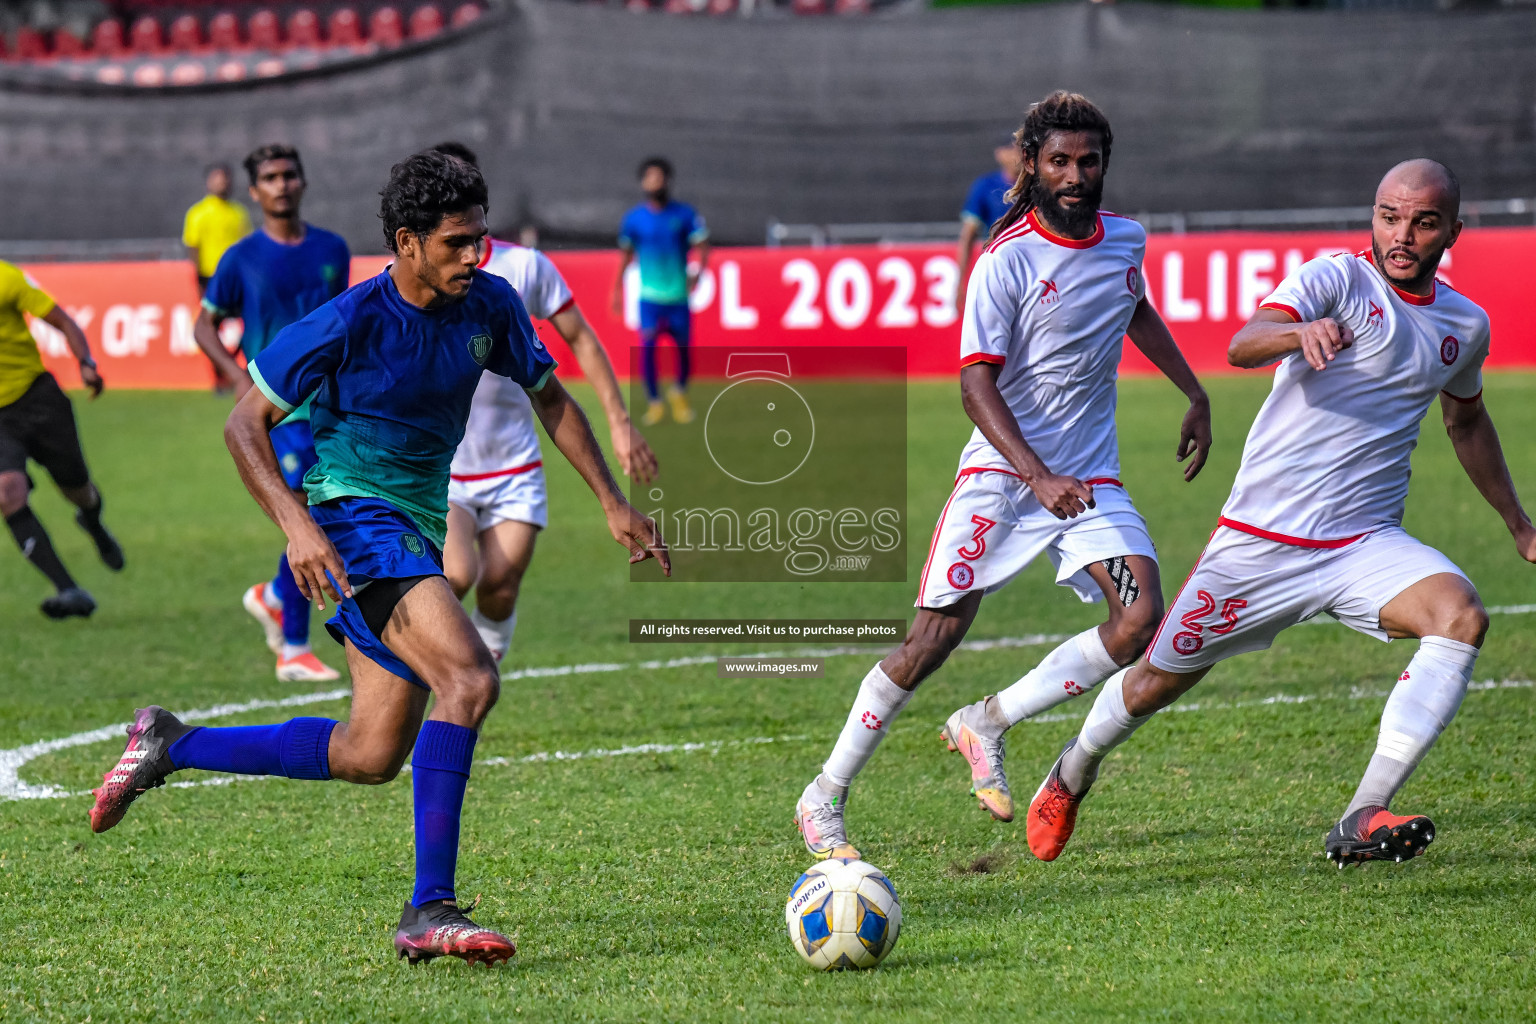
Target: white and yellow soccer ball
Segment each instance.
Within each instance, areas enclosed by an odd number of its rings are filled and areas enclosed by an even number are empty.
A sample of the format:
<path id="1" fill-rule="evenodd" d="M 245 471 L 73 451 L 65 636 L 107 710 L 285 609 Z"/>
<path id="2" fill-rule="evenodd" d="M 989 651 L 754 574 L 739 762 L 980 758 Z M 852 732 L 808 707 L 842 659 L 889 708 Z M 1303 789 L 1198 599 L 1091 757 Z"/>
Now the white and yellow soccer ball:
<path id="1" fill-rule="evenodd" d="M 859 859 L 831 858 L 811 868 L 799 877 L 791 890 L 785 913 L 788 933 L 794 949 L 810 965 L 821 970 L 867 969 L 877 966 L 895 946 L 901 925 L 901 909 L 895 887 L 879 869 Z"/>

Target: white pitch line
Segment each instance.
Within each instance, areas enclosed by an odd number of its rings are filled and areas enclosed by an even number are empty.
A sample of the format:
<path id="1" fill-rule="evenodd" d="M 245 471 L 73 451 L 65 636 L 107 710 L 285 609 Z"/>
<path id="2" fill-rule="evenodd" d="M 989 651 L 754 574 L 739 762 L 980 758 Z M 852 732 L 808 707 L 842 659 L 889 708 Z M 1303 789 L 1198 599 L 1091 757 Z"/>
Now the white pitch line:
<path id="1" fill-rule="evenodd" d="M 50 753 L 114 739 L 124 734 L 130 723 L 122 723 L 0 751 L 0 801 L 58 798 L 85 795 L 89 791 L 75 792 L 46 784 L 32 784 L 20 778 L 20 770 L 30 761 Z M 744 740 L 673 744 L 652 744 L 578 752 L 540 752 L 518 759 L 493 758 L 477 763 L 491 765 L 620 756 L 639 753 L 715 750 L 723 746 L 792 741 L 803 737 L 759 738 Z M 708 664 L 717 660 L 721 654 L 631 662 L 595 663 L 522 669 L 503 674 L 505 680 L 663 669 Z M 336 690 L 218 705 L 177 714 L 182 721 L 200 721 L 263 709 L 301 706 L 349 698 L 351 689 Z M 1032 634 L 1023 636 L 963 641 L 958 649 L 975 652 L 1055 644 L 1068 640 L 1072 634 Z M 1222 704 L 1196 703 L 1173 706 L 1169 711 L 1217 710 L 1280 703 L 1299 703 L 1333 698 L 1329 695 L 1274 696 L 1253 701 Z M 806 650 L 757 652 L 740 657 L 829 657 L 871 653 L 870 645 L 847 645 Z M 267 778 L 263 776 L 230 775 L 204 780 L 169 783 L 170 788 L 188 788 Z M 1531 680 L 1473 682 L 1468 689 L 1532 687 Z M 1489 614 L 1526 614 L 1536 612 L 1536 604 L 1488 607 Z M 1080 720 L 1082 715 L 1041 715 L 1029 721 L 1040 723 Z M 1386 696 L 1386 692 L 1351 692 L 1350 699 Z M 1314 621 L 1337 621 L 1321 617 Z"/>

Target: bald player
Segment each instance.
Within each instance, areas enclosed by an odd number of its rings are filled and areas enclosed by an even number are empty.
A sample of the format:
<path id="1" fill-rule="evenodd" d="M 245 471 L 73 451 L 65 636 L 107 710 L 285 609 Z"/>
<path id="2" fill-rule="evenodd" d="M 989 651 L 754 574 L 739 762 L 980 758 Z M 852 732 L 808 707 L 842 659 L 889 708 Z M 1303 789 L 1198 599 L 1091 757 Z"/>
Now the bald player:
<path id="1" fill-rule="evenodd" d="M 1517 497 L 1493 422 L 1482 401 L 1481 367 L 1489 348 L 1489 318 L 1479 306 L 1436 279 L 1436 268 L 1461 231 L 1459 183 L 1449 169 L 1431 160 L 1412 160 L 1391 168 L 1376 192 L 1370 250 L 1312 260 L 1285 279 L 1230 342 L 1229 361 L 1236 367 L 1276 366 L 1273 389 L 1249 432 L 1237 478 L 1215 532 L 1142 660 L 1107 680 L 1078 737 L 1068 744 L 1033 799 L 1026 824 L 1030 849 L 1042 861 L 1056 858 L 1072 834 L 1079 806 L 1105 757 L 1155 712 L 1171 704 L 1225 658 L 1268 648 L 1283 629 L 1324 613 L 1378 640 L 1416 638 L 1420 644 L 1384 705 L 1377 746 L 1354 796 L 1324 842 L 1326 856 L 1339 864 L 1406 860 L 1423 853 L 1436 831 L 1428 817 L 1391 814 L 1390 802 L 1455 714 L 1465 694 L 1489 620 L 1472 582 L 1446 556 L 1410 536 L 1401 526 L 1414 448 L 1427 407 L 1437 396 L 1453 449 L 1472 483 L 1505 522 L 1521 558 L 1536 562 L 1536 532 Z"/>

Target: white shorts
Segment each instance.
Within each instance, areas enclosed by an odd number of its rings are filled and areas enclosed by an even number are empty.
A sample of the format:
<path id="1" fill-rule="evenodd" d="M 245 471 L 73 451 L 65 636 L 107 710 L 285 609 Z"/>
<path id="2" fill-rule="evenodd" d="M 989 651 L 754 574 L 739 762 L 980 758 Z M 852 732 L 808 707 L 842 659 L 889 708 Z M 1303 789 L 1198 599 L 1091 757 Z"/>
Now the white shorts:
<path id="1" fill-rule="evenodd" d="M 989 593 L 1004 587 L 1044 551 L 1056 569 L 1056 583 L 1073 588 L 1085 603 L 1100 600 L 1104 595 L 1085 567 L 1121 556 L 1140 555 L 1156 560 L 1156 551 L 1144 521 L 1122 486 L 1101 483 L 1094 486 L 1095 507 L 1072 519 L 1059 519 L 1041 506 L 1028 487 L 1016 475 L 995 471 L 963 472 L 939 519 L 921 578 L 916 607 L 934 609 L 948 607 L 973 590 Z"/>
<path id="2" fill-rule="evenodd" d="M 1153 665 L 1162 670 L 1183 673 L 1205 668 L 1234 655 L 1267 649 L 1282 630 L 1326 612 L 1352 629 L 1388 642 L 1389 638 L 1380 625 L 1380 609 L 1413 584 L 1439 573 L 1465 574 L 1442 553 L 1418 541 L 1400 527 L 1382 528 L 1339 548 L 1310 548 L 1269 540 L 1225 526 L 1219 526 L 1167 613 L 1147 654 Z"/>
<path id="3" fill-rule="evenodd" d="M 477 480 L 449 479 L 448 502 L 467 511 L 475 517 L 477 535 L 503 521 L 519 521 L 543 528 L 547 526 L 547 494 L 543 468 L 537 467 L 525 471 Z"/>

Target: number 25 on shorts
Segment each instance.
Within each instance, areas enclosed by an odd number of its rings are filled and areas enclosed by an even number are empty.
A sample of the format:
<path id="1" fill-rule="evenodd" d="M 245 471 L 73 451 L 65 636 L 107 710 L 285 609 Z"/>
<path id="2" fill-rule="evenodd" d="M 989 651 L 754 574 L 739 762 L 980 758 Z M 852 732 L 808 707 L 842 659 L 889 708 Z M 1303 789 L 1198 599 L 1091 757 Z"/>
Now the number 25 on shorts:
<path id="1" fill-rule="evenodd" d="M 1238 614 L 1248 603 L 1245 599 L 1229 598 L 1222 602 L 1220 616 L 1221 624 L 1210 623 L 1202 624 L 1201 620 L 1215 614 L 1218 602 L 1208 591 L 1200 589 L 1196 595 L 1200 605 L 1181 616 L 1179 620 L 1184 629 L 1174 636 L 1172 642 L 1175 651 L 1183 655 L 1191 655 L 1203 648 L 1205 628 L 1209 628 L 1210 632 L 1221 635 L 1229 633 L 1236 628 L 1239 622 Z"/>

